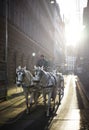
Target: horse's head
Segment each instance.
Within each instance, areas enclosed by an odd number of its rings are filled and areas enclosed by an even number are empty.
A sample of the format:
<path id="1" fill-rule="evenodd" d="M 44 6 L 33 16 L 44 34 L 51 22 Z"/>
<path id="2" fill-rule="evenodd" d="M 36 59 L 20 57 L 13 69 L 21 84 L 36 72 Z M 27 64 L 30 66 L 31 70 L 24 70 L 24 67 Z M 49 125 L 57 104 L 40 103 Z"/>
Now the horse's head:
<path id="1" fill-rule="evenodd" d="M 16 70 L 16 84 L 18 87 L 21 86 L 25 75 L 25 70 L 26 68 L 25 67 L 23 68 L 22 69 L 20 65 Z"/>
<path id="2" fill-rule="evenodd" d="M 34 66 L 35 73 L 34 74 L 36 80 L 39 81 L 40 81 L 40 80 L 42 76 L 43 71 L 43 67 L 40 67 Z"/>

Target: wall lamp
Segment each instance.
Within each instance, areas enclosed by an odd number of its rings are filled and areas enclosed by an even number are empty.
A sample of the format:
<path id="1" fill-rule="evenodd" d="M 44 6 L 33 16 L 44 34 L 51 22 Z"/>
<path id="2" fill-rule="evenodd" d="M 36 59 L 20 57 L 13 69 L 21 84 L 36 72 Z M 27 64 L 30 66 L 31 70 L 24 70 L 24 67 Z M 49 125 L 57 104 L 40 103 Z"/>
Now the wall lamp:
<path id="1" fill-rule="evenodd" d="M 33 58 L 36 54 L 34 51 L 32 54 Z"/>
<path id="2" fill-rule="evenodd" d="M 56 2 L 54 0 L 50 0 L 50 3 L 53 4 Z"/>

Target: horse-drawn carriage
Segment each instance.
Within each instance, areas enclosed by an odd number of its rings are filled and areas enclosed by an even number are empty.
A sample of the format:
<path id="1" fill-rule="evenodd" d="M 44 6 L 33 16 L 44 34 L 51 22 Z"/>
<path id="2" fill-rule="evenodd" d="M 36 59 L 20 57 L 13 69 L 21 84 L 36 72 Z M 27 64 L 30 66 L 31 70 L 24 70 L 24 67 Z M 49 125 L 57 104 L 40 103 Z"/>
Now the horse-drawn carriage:
<path id="1" fill-rule="evenodd" d="M 34 70 L 34 76 L 32 75 L 30 71 L 26 70 L 26 67 L 23 68 L 19 67 L 16 69 L 17 78 L 16 76 L 16 82 L 17 86 L 22 86 L 26 100 L 27 112 L 28 113 L 32 106 L 32 102 L 34 99 L 34 102 L 36 105 L 39 95 L 42 95 L 43 97 L 44 106 L 45 104 L 47 107 L 46 115 L 49 116 L 50 112 L 51 103 L 53 100 L 53 108 L 55 108 L 56 97 L 58 97 L 58 104 L 59 106 L 62 96 L 63 98 L 64 92 L 64 79 L 62 74 L 58 72 L 55 71 L 55 70 L 51 72 L 47 72 L 42 68 L 44 67 L 36 67 L 35 65 Z M 30 108 L 29 110 L 28 103 L 29 98 L 28 97 L 30 93 Z M 46 96 L 47 94 L 47 98 Z"/>

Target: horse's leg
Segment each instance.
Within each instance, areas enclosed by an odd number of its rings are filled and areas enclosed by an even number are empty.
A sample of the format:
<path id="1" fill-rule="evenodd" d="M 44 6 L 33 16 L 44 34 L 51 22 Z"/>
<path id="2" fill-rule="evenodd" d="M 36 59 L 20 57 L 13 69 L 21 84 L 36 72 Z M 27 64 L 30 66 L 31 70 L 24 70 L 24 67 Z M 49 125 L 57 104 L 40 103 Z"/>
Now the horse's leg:
<path id="1" fill-rule="evenodd" d="M 61 94 L 63 98 L 64 95 L 64 81 L 61 81 L 60 85 L 61 83 Z"/>
<path id="2" fill-rule="evenodd" d="M 31 92 L 30 97 L 30 110 L 32 106 L 32 102 L 34 97 L 34 92 Z"/>
<path id="3" fill-rule="evenodd" d="M 55 102 L 57 94 L 57 87 L 55 86 L 53 86 L 53 93 L 52 91 L 53 95 L 53 112 L 55 109 Z"/>
<path id="4" fill-rule="evenodd" d="M 58 105 L 62 104 L 61 103 L 61 83 L 59 81 L 57 87 L 58 100 Z"/>
<path id="5" fill-rule="evenodd" d="M 26 113 L 28 114 L 29 113 L 28 100 L 28 93 L 25 89 L 24 92 L 24 93 L 26 101 Z"/>
<path id="6" fill-rule="evenodd" d="M 34 100 L 35 105 L 36 107 L 37 103 L 39 96 L 39 92 L 35 91 L 34 94 Z"/>
<path id="7" fill-rule="evenodd" d="M 46 116 L 48 117 L 50 112 L 51 102 L 52 91 L 48 93 L 48 99 L 47 108 L 47 112 Z"/>
<path id="8" fill-rule="evenodd" d="M 43 91 L 43 98 L 44 106 L 46 106 L 46 91 Z"/>
<path id="9" fill-rule="evenodd" d="M 61 92 L 59 90 L 58 99 L 59 100 L 58 105 L 62 104 L 61 103 Z"/>

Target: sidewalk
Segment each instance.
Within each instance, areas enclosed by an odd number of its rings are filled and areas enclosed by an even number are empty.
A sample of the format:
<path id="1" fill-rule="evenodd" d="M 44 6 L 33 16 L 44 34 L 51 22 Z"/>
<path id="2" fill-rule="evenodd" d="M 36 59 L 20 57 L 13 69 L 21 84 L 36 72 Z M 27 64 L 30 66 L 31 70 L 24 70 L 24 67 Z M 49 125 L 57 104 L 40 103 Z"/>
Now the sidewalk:
<path id="1" fill-rule="evenodd" d="M 78 76 L 77 77 L 77 81 L 81 87 L 86 96 L 89 102 L 89 85 L 87 81 L 83 79 Z"/>

